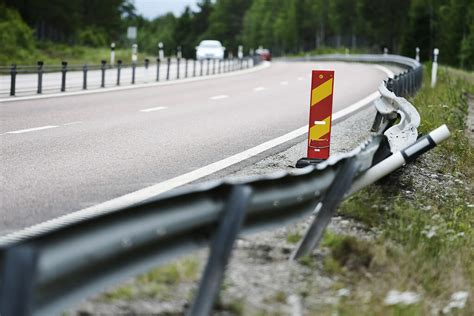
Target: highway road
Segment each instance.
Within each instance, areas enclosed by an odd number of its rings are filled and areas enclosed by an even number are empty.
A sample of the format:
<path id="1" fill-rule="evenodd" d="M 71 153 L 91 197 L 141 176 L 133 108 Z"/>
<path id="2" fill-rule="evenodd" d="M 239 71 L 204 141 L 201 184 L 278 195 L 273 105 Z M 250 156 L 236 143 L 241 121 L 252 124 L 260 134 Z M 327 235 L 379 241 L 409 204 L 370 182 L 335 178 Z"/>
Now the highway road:
<path id="1" fill-rule="evenodd" d="M 306 125 L 309 110 L 310 76 L 311 69 L 335 69 L 334 113 L 373 93 L 387 75 L 374 65 L 339 63 L 291 63 L 275 62 L 270 67 L 250 73 L 191 82 L 102 93 L 0 103 L 0 171 L 1 181 L 0 204 L 0 235 L 88 207 L 164 181 L 244 151 Z"/>

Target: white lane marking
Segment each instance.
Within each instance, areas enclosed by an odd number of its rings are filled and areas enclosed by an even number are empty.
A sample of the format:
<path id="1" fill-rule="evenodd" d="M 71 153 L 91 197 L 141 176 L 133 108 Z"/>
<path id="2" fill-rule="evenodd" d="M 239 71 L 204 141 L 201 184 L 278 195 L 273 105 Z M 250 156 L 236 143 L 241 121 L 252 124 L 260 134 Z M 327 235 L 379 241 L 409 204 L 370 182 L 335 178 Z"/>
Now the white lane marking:
<path id="1" fill-rule="evenodd" d="M 67 126 L 73 125 L 80 124 L 83 122 L 81 121 L 75 121 L 73 122 L 68 123 L 62 125 Z"/>
<path id="2" fill-rule="evenodd" d="M 60 126 L 55 126 L 51 125 L 49 126 L 45 126 L 33 128 L 19 130 L 6 132 L 5 134 L 18 134 L 31 132 L 43 130 L 55 128 L 59 127 Z"/>
<path id="3" fill-rule="evenodd" d="M 298 77 L 297 79 L 298 81 L 302 81 L 304 79 L 302 77 Z"/>
<path id="4" fill-rule="evenodd" d="M 254 88 L 254 91 L 257 92 L 265 90 L 265 87 L 258 87 Z"/>
<path id="5" fill-rule="evenodd" d="M 288 85 L 288 81 L 283 81 L 279 83 L 282 85 Z"/>
<path id="6" fill-rule="evenodd" d="M 272 148 L 294 139 L 308 132 L 308 124 L 284 135 L 232 156 L 210 164 L 201 168 L 148 187 L 72 213 L 58 217 L 0 237 L 0 245 L 40 233 L 48 231 L 75 221 L 111 212 L 118 209 L 132 204 L 137 203 L 184 185 L 252 157 Z M 344 109 L 333 114 L 332 119 L 333 124 L 340 121 L 354 112 L 370 104 L 381 95 L 377 91 Z M 387 75 L 390 75 L 391 71 L 387 70 Z M 351 109 L 351 111 L 346 111 L 346 109 Z"/>
<path id="7" fill-rule="evenodd" d="M 327 123 L 324 121 L 314 121 L 314 124 L 317 125 L 324 125 Z"/>
<path id="8" fill-rule="evenodd" d="M 230 97 L 227 95 L 218 95 L 216 96 L 210 97 L 210 100 L 215 100 L 224 99 Z"/>
<path id="9" fill-rule="evenodd" d="M 159 107 L 149 108 L 140 110 L 140 112 L 150 112 L 157 111 L 165 109 L 167 109 L 167 107 L 161 106 Z"/>

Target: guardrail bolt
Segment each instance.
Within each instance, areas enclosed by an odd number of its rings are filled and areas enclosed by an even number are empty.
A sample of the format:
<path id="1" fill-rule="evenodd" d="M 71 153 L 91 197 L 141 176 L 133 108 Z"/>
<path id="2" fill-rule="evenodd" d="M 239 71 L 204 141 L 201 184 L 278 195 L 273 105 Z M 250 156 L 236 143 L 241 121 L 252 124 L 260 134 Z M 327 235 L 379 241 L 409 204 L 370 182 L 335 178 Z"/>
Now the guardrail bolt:
<path id="1" fill-rule="evenodd" d="M 38 61 L 37 63 L 38 81 L 37 90 L 37 94 L 41 94 L 42 92 L 42 83 L 44 68 L 43 70 L 43 65 L 44 65 L 43 61 Z"/>
<path id="2" fill-rule="evenodd" d="M 89 65 L 85 64 L 83 66 L 83 90 L 87 90 L 87 80 L 88 66 Z"/>
<path id="3" fill-rule="evenodd" d="M 66 79 L 67 67 L 68 63 L 65 61 L 62 62 L 62 67 L 61 71 L 62 73 L 61 88 L 61 92 L 65 92 L 66 90 Z"/>
<path id="4" fill-rule="evenodd" d="M 161 59 L 159 58 L 156 59 L 157 63 L 156 78 L 157 83 L 159 81 L 160 73 L 160 67 Z"/>
<path id="5" fill-rule="evenodd" d="M 120 84 L 121 69 L 122 65 L 122 60 L 118 60 L 117 63 L 117 80 L 116 85 L 119 86 Z"/>
<path id="6" fill-rule="evenodd" d="M 17 66 L 16 64 L 13 64 L 12 63 L 10 72 L 11 76 L 11 81 L 10 92 L 10 96 L 15 96 L 16 84 Z"/>
<path id="7" fill-rule="evenodd" d="M 105 78 L 106 64 L 106 60 L 102 60 L 101 63 L 101 87 L 104 88 L 105 86 Z"/>

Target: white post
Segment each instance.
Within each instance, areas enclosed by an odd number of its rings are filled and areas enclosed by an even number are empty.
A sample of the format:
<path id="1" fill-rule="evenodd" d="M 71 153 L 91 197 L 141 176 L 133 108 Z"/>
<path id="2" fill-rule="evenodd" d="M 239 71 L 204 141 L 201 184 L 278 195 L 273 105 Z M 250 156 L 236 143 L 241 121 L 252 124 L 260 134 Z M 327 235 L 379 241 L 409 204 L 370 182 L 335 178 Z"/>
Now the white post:
<path id="1" fill-rule="evenodd" d="M 138 59 L 138 55 L 137 57 L 138 51 L 138 46 L 137 44 L 133 44 L 132 47 L 132 63 L 136 63 Z"/>
<path id="2" fill-rule="evenodd" d="M 243 47 L 244 46 L 240 45 L 238 47 L 238 58 L 241 59 L 243 58 Z"/>
<path id="3" fill-rule="evenodd" d="M 437 61 L 439 53 L 439 49 L 437 48 L 436 47 L 433 51 L 433 61 L 432 66 L 431 83 L 431 87 L 434 88 L 436 84 L 437 80 L 437 71 L 438 65 Z"/>
<path id="4" fill-rule="evenodd" d="M 383 53 L 385 57 L 388 53 L 388 48 L 386 47 L 384 47 L 384 53 Z"/>
<path id="5" fill-rule="evenodd" d="M 112 42 L 110 48 L 111 46 L 110 59 L 110 63 L 111 67 L 114 67 L 115 57 L 115 44 L 116 43 Z"/>
<path id="6" fill-rule="evenodd" d="M 416 61 L 418 61 L 419 63 L 420 59 L 419 55 L 420 49 L 419 47 L 418 47 L 416 47 L 416 58 L 415 56 Z"/>
<path id="7" fill-rule="evenodd" d="M 164 46 L 162 42 L 159 42 L 158 45 L 159 52 L 158 56 L 161 61 L 165 60 L 164 59 L 164 52 L 163 48 Z"/>

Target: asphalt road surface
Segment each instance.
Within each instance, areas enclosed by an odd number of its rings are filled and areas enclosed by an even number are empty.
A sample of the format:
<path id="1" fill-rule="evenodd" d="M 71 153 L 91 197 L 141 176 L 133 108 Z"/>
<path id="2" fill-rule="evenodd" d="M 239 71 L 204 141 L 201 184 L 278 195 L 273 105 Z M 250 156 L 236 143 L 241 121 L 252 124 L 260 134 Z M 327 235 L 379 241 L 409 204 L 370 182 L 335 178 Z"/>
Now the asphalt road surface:
<path id="1" fill-rule="evenodd" d="M 85 208 L 166 180 L 238 153 L 280 136 L 307 124 L 309 107 L 310 75 L 312 69 L 335 69 L 334 113 L 374 92 L 387 74 L 372 65 L 340 63 L 283 63 L 275 62 L 268 68 L 251 73 L 192 82 L 86 95 L 0 103 L 0 173 L 1 181 L 0 204 L 0 235 Z"/>

